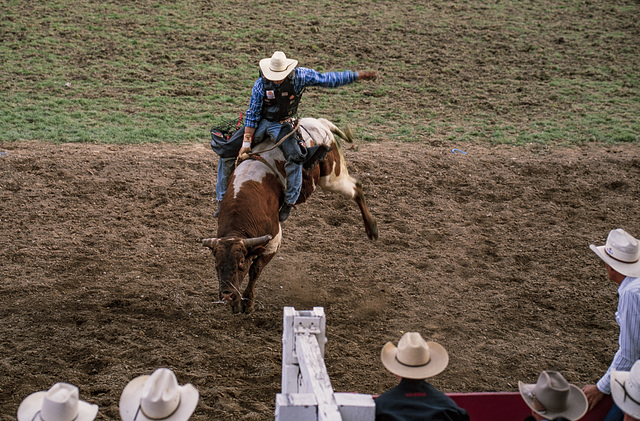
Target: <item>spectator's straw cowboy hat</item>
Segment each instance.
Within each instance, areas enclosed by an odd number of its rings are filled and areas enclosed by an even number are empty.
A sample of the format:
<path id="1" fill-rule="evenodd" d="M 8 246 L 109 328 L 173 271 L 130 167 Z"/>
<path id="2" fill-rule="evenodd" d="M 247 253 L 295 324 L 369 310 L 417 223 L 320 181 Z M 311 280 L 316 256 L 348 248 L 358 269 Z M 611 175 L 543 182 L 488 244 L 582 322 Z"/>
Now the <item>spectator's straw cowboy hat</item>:
<path id="1" fill-rule="evenodd" d="M 267 79 L 273 81 L 277 81 L 285 79 L 289 73 L 293 71 L 297 65 L 298 61 L 291 59 L 287 59 L 285 54 L 280 51 L 276 51 L 271 58 L 261 59 L 259 65 L 263 75 Z"/>
<path id="2" fill-rule="evenodd" d="M 522 397 L 526 404 L 536 413 L 547 419 L 552 419 L 561 417 L 571 420 L 577 420 L 584 416 L 588 408 L 588 402 L 586 397 L 582 391 L 576 386 L 568 383 L 560 373 L 555 371 L 543 371 L 538 378 L 537 383 L 533 384 L 526 384 L 519 381 L 519 390 Z"/>
<path id="3" fill-rule="evenodd" d="M 636 361 L 630 371 L 624 371 L 612 370 L 611 377 L 611 393 L 615 403 L 623 412 L 635 418 L 640 418 L 640 361 Z"/>
<path id="4" fill-rule="evenodd" d="M 25 398 L 18 408 L 17 417 L 17 421 L 90 421 L 95 419 L 98 411 L 98 406 L 79 400 L 79 392 L 76 386 L 66 383 L 55 383 L 48 391 L 42 391 L 34 393 Z"/>
<path id="5" fill-rule="evenodd" d="M 185 421 L 189 419 L 195 410 L 199 397 L 199 393 L 193 385 L 189 384 L 179 386 L 175 374 L 169 368 L 159 368 L 150 375 L 140 376 L 130 381 L 123 391 L 119 403 L 120 414 L 123 421 L 148 421 L 152 420 L 175 421 Z"/>
<path id="6" fill-rule="evenodd" d="M 640 277 L 640 247 L 637 239 L 632 236 L 622 229 L 616 229 L 609 232 L 605 246 L 596 246 L 591 243 L 590 247 L 603 261 L 620 274 L 631 277 Z"/>
<path id="7" fill-rule="evenodd" d="M 449 360 L 448 354 L 444 347 L 434 342 L 426 342 L 418 332 L 407 332 L 400 339 L 397 347 L 390 342 L 384 345 L 381 352 L 381 360 L 386 369 L 392 373 L 404 378 L 411 379 L 425 379 L 436 375 L 440 373 L 447 367 Z"/>

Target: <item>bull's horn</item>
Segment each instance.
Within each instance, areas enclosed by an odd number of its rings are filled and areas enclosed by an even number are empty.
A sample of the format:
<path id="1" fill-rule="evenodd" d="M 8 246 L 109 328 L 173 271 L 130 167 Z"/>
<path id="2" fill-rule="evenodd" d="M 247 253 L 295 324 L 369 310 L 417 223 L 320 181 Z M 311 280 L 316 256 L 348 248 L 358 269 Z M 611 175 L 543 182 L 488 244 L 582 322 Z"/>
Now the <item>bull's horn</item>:
<path id="1" fill-rule="evenodd" d="M 268 234 L 260 237 L 249 238 L 245 239 L 242 240 L 243 244 L 247 248 L 265 243 L 271 240 L 272 236 Z"/>
<path id="2" fill-rule="evenodd" d="M 344 130 L 344 132 L 338 128 L 336 127 L 335 133 L 340 137 L 349 143 L 353 143 L 353 133 L 350 126 L 347 125 Z"/>
<path id="3" fill-rule="evenodd" d="M 208 238 L 202 240 L 202 245 L 210 248 L 214 248 L 218 241 L 218 239 L 216 238 Z"/>

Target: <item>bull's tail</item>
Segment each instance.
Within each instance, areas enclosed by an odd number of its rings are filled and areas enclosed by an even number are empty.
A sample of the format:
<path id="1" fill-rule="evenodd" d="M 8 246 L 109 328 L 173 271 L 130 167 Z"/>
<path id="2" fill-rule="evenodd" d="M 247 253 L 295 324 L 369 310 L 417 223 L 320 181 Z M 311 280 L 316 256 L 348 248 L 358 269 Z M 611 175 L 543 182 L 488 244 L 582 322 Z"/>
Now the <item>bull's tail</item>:
<path id="1" fill-rule="evenodd" d="M 353 133 L 350 127 L 350 126 L 347 125 L 344 130 L 344 132 L 337 127 L 333 126 L 337 129 L 333 132 L 336 134 L 341 138 L 348 142 L 349 143 L 353 143 Z"/>
<path id="2" fill-rule="evenodd" d="M 328 127 L 330 131 L 336 134 L 341 138 L 349 143 L 353 143 L 354 137 L 351 128 L 347 125 L 343 131 L 334 124 L 328 120 L 324 118 L 317 119 L 323 124 Z M 335 141 L 339 144 L 337 137 Z"/>

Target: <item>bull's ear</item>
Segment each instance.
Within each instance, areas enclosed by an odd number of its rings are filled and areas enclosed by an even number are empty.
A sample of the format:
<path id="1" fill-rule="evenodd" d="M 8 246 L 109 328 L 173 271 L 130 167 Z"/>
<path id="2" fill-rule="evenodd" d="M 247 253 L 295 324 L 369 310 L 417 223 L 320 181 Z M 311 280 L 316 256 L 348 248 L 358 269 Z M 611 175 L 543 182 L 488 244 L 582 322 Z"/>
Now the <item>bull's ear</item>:
<path id="1" fill-rule="evenodd" d="M 265 246 L 261 246 L 254 246 L 247 249 L 248 256 L 256 256 L 262 254 L 265 250 L 266 249 Z"/>

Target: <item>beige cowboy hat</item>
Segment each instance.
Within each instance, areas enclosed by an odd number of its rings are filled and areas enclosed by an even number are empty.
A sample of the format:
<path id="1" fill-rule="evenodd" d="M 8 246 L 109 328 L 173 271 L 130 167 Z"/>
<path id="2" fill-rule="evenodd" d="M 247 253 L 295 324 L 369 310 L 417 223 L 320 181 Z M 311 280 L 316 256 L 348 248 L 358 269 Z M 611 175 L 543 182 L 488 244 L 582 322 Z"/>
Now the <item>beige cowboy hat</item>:
<path id="1" fill-rule="evenodd" d="M 98 411 L 98 405 L 92 404 L 79 400 L 79 392 L 76 386 L 66 383 L 59 382 L 55 384 L 47 391 L 42 391 L 33 393 L 23 400 L 18 409 L 17 416 L 17 421 L 91 421 L 95 419 Z"/>
<path id="2" fill-rule="evenodd" d="M 195 410 L 199 399 L 199 392 L 193 385 L 189 384 L 179 386 L 174 372 L 167 368 L 159 368 L 154 371 L 152 375 L 142 375 L 129 382 L 122 392 L 119 404 L 120 415 L 123 421 L 150 421 L 154 420 L 173 421 L 185 421 L 189 419 Z"/>
<path id="3" fill-rule="evenodd" d="M 287 59 L 285 54 L 280 51 L 276 51 L 271 58 L 262 59 L 259 64 L 263 75 L 266 79 L 273 81 L 277 81 L 285 79 L 289 73 L 293 71 L 297 65 L 298 61 L 291 59 Z"/>
<path id="4" fill-rule="evenodd" d="M 411 379 L 424 379 L 435 376 L 440 373 L 447 367 L 449 360 L 448 354 L 444 347 L 434 342 L 426 342 L 418 332 L 407 332 L 400 339 L 397 347 L 390 342 L 384 345 L 381 352 L 381 360 L 386 369 L 392 373 L 404 378 Z"/>
<path id="5" fill-rule="evenodd" d="M 600 246 L 590 245 L 591 250 L 595 252 L 603 261 L 620 274 L 632 277 L 640 277 L 640 247 L 637 239 L 632 236 L 622 229 L 617 229 L 610 231 L 604 246 Z"/>
<path id="6" fill-rule="evenodd" d="M 611 394 L 617 406 L 625 413 L 635 418 L 640 418 L 640 360 L 634 363 L 630 371 L 620 371 L 613 369 L 611 373 Z"/>
<path id="7" fill-rule="evenodd" d="M 588 407 L 588 401 L 581 389 L 574 385 L 568 383 L 561 373 L 554 371 L 543 371 L 538 378 L 537 383 L 533 384 L 526 384 L 519 381 L 519 390 L 522 397 L 526 404 L 536 413 L 542 416 L 546 419 L 551 419 L 563 417 L 573 421 L 582 418 L 587 411 Z"/>

